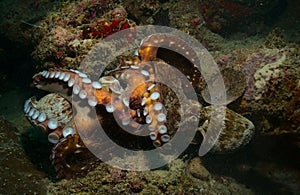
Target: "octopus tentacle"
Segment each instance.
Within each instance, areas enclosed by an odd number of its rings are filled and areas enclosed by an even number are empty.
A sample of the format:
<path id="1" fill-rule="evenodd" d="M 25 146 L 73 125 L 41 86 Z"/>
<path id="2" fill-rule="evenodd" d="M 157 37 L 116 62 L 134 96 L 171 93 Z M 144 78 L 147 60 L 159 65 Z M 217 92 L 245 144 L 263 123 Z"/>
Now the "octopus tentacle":
<path id="1" fill-rule="evenodd" d="M 43 131 L 48 137 L 49 142 L 56 144 L 62 136 L 62 131 L 64 126 L 71 120 L 72 116 L 72 111 L 70 103 L 65 99 L 58 95 L 53 93 L 45 96 L 37 102 L 36 97 L 32 97 L 25 102 L 24 109 L 27 119 L 33 124 Z"/>
<path id="2" fill-rule="evenodd" d="M 125 91 L 131 92 L 129 106 L 132 110 L 136 110 L 135 115 L 132 116 L 137 122 L 146 124 L 148 125 L 149 135 L 150 139 L 153 141 L 153 145 L 157 147 L 162 145 L 170 140 L 170 135 L 167 134 L 167 128 L 165 124 L 166 120 L 166 111 L 161 103 L 163 98 L 161 94 L 160 88 L 160 84 L 152 81 L 155 81 L 154 74 L 154 69 L 151 63 L 147 62 L 146 66 L 137 64 L 132 65 L 128 62 L 136 62 L 134 61 L 130 61 L 127 57 L 126 62 L 129 66 L 120 68 L 109 73 L 113 76 L 115 71 L 121 83 L 124 79 L 127 83 Z M 140 83 L 137 86 L 136 83 Z"/>
<path id="3" fill-rule="evenodd" d="M 38 101 L 33 97 L 27 100 L 24 106 L 24 110 L 29 121 L 43 131 L 48 137 L 48 141 L 54 145 L 50 159 L 59 176 L 65 176 L 68 178 L 73 178 L 77 176 L 83 176 L 94 167 L 98 160 L 86 147 L 83 143 L 78 134 L 78 132 L 72 117 L 72 111 L 70 103 L 65 99 L 57 94 L 50 93 Z"/>
<path id="4" fill-rule="evenodd" d="M 117 79 L 112 76 L 105 76 L 100 78 L 99 81 L 92 81 L 84 74 L 78 71 L 72 70 L 64 70 L 54 69 L 47 71 L 40 72 L 34 76 L 34 84 L 40 88 L 49 90 L 48 87 L 59 85 L 61 89 L 60 94 L 66 91 L 67 86 L 72 91 L 73 95 L 77 95 L 82 100 L 87 100 L 90 106 L 95 106 L 101 104 L 105 106 L 107 112 L 111 112 L 122 113 L 117 115 L 122 122 L 123 125 L 128 125 L 128 121 L 128 116 L 124 115 L 124 111 L 128 106 L 130 110 L 130 117 L 134 119 L 137 123 L 149 124 L 149 135 L 155 146 L 159 146 L 168 141 L 169 136 L 160 133 L 166 133 L 165 127 L 163 123 L 165 122 L 166 114 L 162 112 L 155 111 L 152 105 L 161 101 L 161 96 L 159 90 L 159 85 L 152 82 L 146 82 L 149 80 L 154 80 L 150 78 L 154 71 L 149 65 L 147 70 L 143 69 L 139 69 L 139 67 L 134 65 L 130 65 L 129 68 L 123 68 L 123 71 L 128 70 L 124 73 L 119 75 L 120 80 L 124 80 L 128 81 L 126 90 L 124 90 Z M 129 100 L 126 99 L 125 91 L 130 91 L 129 86 L 135 86 L 134 82 L 140 84 L 134 89 L 133 89 Z M 51 138 L 57 138 L 61 137 L 61 128 L 51 134 Z M 129 123 L 133 127 L 139 129 L 136 123 Z M 130 75 L 131 80 L 126 80 L 126 76 Z M 118 101 L 119 98 L 123 101 Z"/>
<path id="5" fill-rule="evenodd" d="M 197 54 L 194 50 L 188 43 L 174 35 L 167 34 L 161 33 L 157 33 L 159 34 L 154 34 L 144 38 L 139 48 L 138 47 L 138 52 L 143 62 L 152 61 L 158 58 L 162 58 L 160 59 L 168 61 L 173 57 L 173 62 L 171 65 L 175 67 L 184 73 L 194 87 L 198 85 L 200 78 L 201 74 L 199 69 L 200 65 L 200 62 L 198 58 Z M 190 61 L 190 65 L 183 65 L 175 62 L 177 61 L 175 60 L 182 59 L 182 56 L 189 61 Z M 159 50 L 160 48 L 163 52 L 165 48 L 168 55 L 159 56 Z M 165 56 L 172 56 L 167 59 L 164 59 Z"/>
<path id="6" fill-rule="evenodd" d="M 52 155 L 49 157 L 56 170 L 60 176 L 65 176 L 68 178 L 75 178 L 79 176 L 83 176 L 96 166 L 99 161 L 86 147 L 78 134 L 68 134 L 65 138 L 61 139 L 57 145 L 52 149 Z"/>

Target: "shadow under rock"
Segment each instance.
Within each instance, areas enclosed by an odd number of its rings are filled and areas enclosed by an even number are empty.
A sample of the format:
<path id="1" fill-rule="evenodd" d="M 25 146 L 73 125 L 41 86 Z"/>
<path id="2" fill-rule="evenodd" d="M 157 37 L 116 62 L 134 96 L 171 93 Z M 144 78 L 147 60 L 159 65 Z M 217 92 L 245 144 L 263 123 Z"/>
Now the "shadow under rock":
<path id="1" fill-rule="evenodd" d="M 56 173 L 53 166 L 52 165 L 49 157 L 51 152 L 51 148 L 54 146 L 50 143 L 49 144 L 47 137 L 41 132 L 37 129 L 31 128 L 24 131 L 24 132 L 21 136 L 21 140 L 22 146 L 28 156 L 33 164 L 36 165 L 37 169 L 45 173 L 49 179 L 53 181 L 57 180 L 56 177 Z"/>
<path id="2" fill-rule="evenodd" d="M 285 134 L 281 135 L 259 135 L 254 138 L 249 145 L 231 154 L 209 155 L 202 158 L 203 162 L 206 168 L 213 174 L 229 176 L 244 184 L 256 193 L 287 194 L 297 194 L 300 189 L 300 184 L 296 182 L 300 180 L 300 150 L 295 143 L 297 142 L 297 137 L 293 134 Z"/>

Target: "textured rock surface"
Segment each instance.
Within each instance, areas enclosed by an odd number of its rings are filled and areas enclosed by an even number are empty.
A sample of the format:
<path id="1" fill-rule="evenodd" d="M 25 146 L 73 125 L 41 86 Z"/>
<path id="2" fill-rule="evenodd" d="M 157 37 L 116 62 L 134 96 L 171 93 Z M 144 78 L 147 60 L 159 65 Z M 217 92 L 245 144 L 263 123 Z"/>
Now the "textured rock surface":
<path id="1" fill-rule="evenodd" d="M 0 194 L 20 194 L 21 192 L 24 194 L 46 194 L 46 185 L 48 182 L 44 173 L 37 170 L 35 165 L 33 165 L 24 150 L 21 144 L 19 135 L 17 135 L 18 130 L 10 123 L 4 119 L 0 118 L 0 139 L 1 143 L 0 152 L 0 169 L 1 173 L 0 178 L 1 182 L 0 187 Z"/>
<path id="2" fill-rule="evenodd" d="M 210 175 L 210 174 L 206 168 L 202 165 L 201 160 L 199 157 L 196 157 L 192 159 L 189 163 L 187 167 L 188 174 L 189 172 L 193 177 L 203 180 L 208 180 Z"/>
<path id="3" fill-rule="evenodd" d="M 208 181 L 192 178 L 186 174 L 186 164 L 179 159 L 174 161 L 163 169 L 159 170 L 140 172 L 132 172 L 124 171 L 102 164 L 93 171 L 92 171 L 84 178 L 69 181 L 63 180 L 56 183 L 52 183 L 49 187 L 49 194 L 104 194 L 109 193 L 118 194 L 122 193 L 127 194 L 137 193 L 142 194 L 189 194 L 208 193 L 213 193 L 217 194 L 221 193 L 226 194 L 252 194 L 250 190 L 243 185 L 237 183 L 232 179 L 224 177 L 213 177 Z"/>

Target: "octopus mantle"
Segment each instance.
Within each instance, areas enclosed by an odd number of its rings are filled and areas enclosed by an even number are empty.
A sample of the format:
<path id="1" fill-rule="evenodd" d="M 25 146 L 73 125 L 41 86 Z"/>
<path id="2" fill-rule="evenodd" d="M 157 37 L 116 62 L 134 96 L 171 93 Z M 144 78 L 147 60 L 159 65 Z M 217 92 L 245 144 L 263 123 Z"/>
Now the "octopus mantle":
<path id="1" fill-rule="evenodd" d="M 139 56 L 128 57 L 120 57 L 116 68 L 102 76 L 99 80 L 93 81 L 85 74 L 76 70 L 52 69 L 38 73 L 33 78 L 34 87 L 51 92 L 38 101 L 35 96 L 25 101 L 24 110 L 26 115 L 30 122 L 48 135 L 48 140 L 54 145 L 50 157 L 55 168 L 59 174 L 71 178 L 84 175 L 100 161 L 88 150 L 88 146 L 96 143 L 83 142 L 78 132 L 77 126 L 74 121 L 74 117 L 80 117 L 80 115 L 87 115 L 90 108 L 96 109 L 98 119 L 105 131 L 115 142 L 128 148 L 141 149 L 149 149 L 162 146 L 170 141 L 176 132 L 181 117 L 189 119 L 196 116 L 200 119 L 198 134 L 205 136 L 208 123 L 213 123 L 210 118 L 211 106 L 203 108 L 199 101 L 185 100 L 190 102 L 189 112 L 183 113 L 180 109 L 180 104 L 174 92 L 162 84 L 150 81 L 155 75 L 155 69 L 150 61 L 155 61 L 158 65 L 166 63 L 161 59 L 157 58 L 158 48 L 149 46 L 149 43 L 159 40 L 177 46 L 179 50 L 186 50 L 190 48 L 182 43 L 176 44 L 178 40 L 163 39 L 158 35 L 145 38 L 142 45 L 138 49 Z M 251 121 L 228 109 L 224 106 L 220 108 L 226 110 L 226 118 L 222 127 L 222 132 L 212 151 L 217 152 L 232 151 L 249 142 L 254 132 L 254 127 Z M 193 87 L 197 86 L 201 79 L 200 71 L 190 62 L 186 64 L 176 65 L 188 78 Z M 135 136 L 123 131 L 121 127 L 128 126 L 135 130 L 139 131 L 139 124 L 146 124 L 148 129 L 148 136 Z M 81 106 L 80 101 L 85 101 L 88 112 L 76 112 Z M 81 124 L 89 129 L 94 123 L 89 121 Z M 195 142 L 199 144 L 203 140 L 195 136 Z M 181 90 L 190 90 L 183 87 L 179 83 L 177 87 Z M 193 50 L 184 52 L 193 56 Z M 129 117 L 123 110 L 129 109 Z M 128 98 L 128 94 L 123 94 L 127 91 L 132 91 Z M 121 124 L 116 123 L 115 115 Z M 106 143 L 100 143 L 104 149 Z M 146 62 L 148 66 L 140 66 Z M 134 89 L 127 89 L 134 85 Z M 237 98 L 233 98 L 229 101 L 233 101 Z M 164 55 L 169 55 L 165 51 Z M 111 152 L 107 148 L 107 153 Z"/>

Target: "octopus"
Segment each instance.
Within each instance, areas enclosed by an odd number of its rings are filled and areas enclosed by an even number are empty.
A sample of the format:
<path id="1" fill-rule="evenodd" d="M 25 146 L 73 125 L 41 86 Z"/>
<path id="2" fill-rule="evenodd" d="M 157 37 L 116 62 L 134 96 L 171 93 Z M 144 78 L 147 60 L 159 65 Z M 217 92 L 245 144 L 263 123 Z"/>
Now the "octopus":
<path id="1" fill-rule="evenodd" d="M 34 97 L 29 98 L 24 105 L 24 112 L 29 121 L 48 136 L 48 141 L 53 144 L 50 159 L 58 174 L 67 178 L 75 178 L 79 176 L 83 176 L 96 166 L 100 161 L 88 148 L 95 145 L 100 148 L 106 148 L 104 152 L 110 154 L 111 148 L 104 147 L 106 143 L 89 142 L 88 137 L 93 135 L 94 120 L 81 120 L 89 116 L 91 108 L 96 110 L 98 121 L 109 136 L 118 144 L 127 148 L 139 150 L 158 148 L 170 142 L 176 133 L 179 126 L 184 126 L 190 120 L 199 119 L 197 132 L 202 138 L 196 135 L 192 143 L 200 144 L 207 135 L 208 124 L 212 123 L 219 118 L 210 117 L 214 105 L 203 106 L 198 99 L 193 101 L 185 97 L 185 102 L 189 103 L 188 110 L 182 111 L 179 100 L 174 91 L 164 84 L 155 81 L 156 71 L 154 64 L 161 67 L 168 63 L 180 70 L 188 79 L 190 86 L 182 83 L 176 84 L 178 90 L 185 91 L 193 90 L 199 87 L 202 79 L 201 74 L 195 64 L 196 62 L 195 54 L 188 45 L 175 37 L 171 38 L 163 34 L 155 34 L 144 38 L 137 50 L 137 55 L 119 57 L 115 67 L 111 70 L 107 71 L 94 81 L 86 74 L 77 70 L 69 69 L 51 69 L 40 72 L 33 76 L 33 85 L 37 88 L 51 93 L 38 100 Z M 254 133 L 254 126 L 251 121 L 239 114 L 227 108 L 226 105 L 234 101 L 242 94 L 245 82 L 235 82 L 231 77 L 236 75 L 243 81 L 243 75 L 233 70 L 225 70 L 221 73 L 226 77 L 225 86 L 229 96 L 223 106 L 218 108 L 226 113 L 224 121 L 221 126 L 222 130 L 211 152 L 229 152 L 237 149 L 249 142 Z M 162 45 L 175 47 L 177 51 L 189 56 L 190 61 L 183 56 L 156 46 L 157 41 Z M 206 88 L 197 94 L 210 104 L 210 98 Z M 87 131 L 84 137 L 79 132 L 79 126 Z M 128 127 L 132 132 L 123 131 L 123 127 Z M 141 126 L 146 127 L 148 131 L 141 131 Z M 179 122 L 181 118 L 185 118 L 184 122 Z M 146 132 L 142 137 L 140 132 Z"/>

